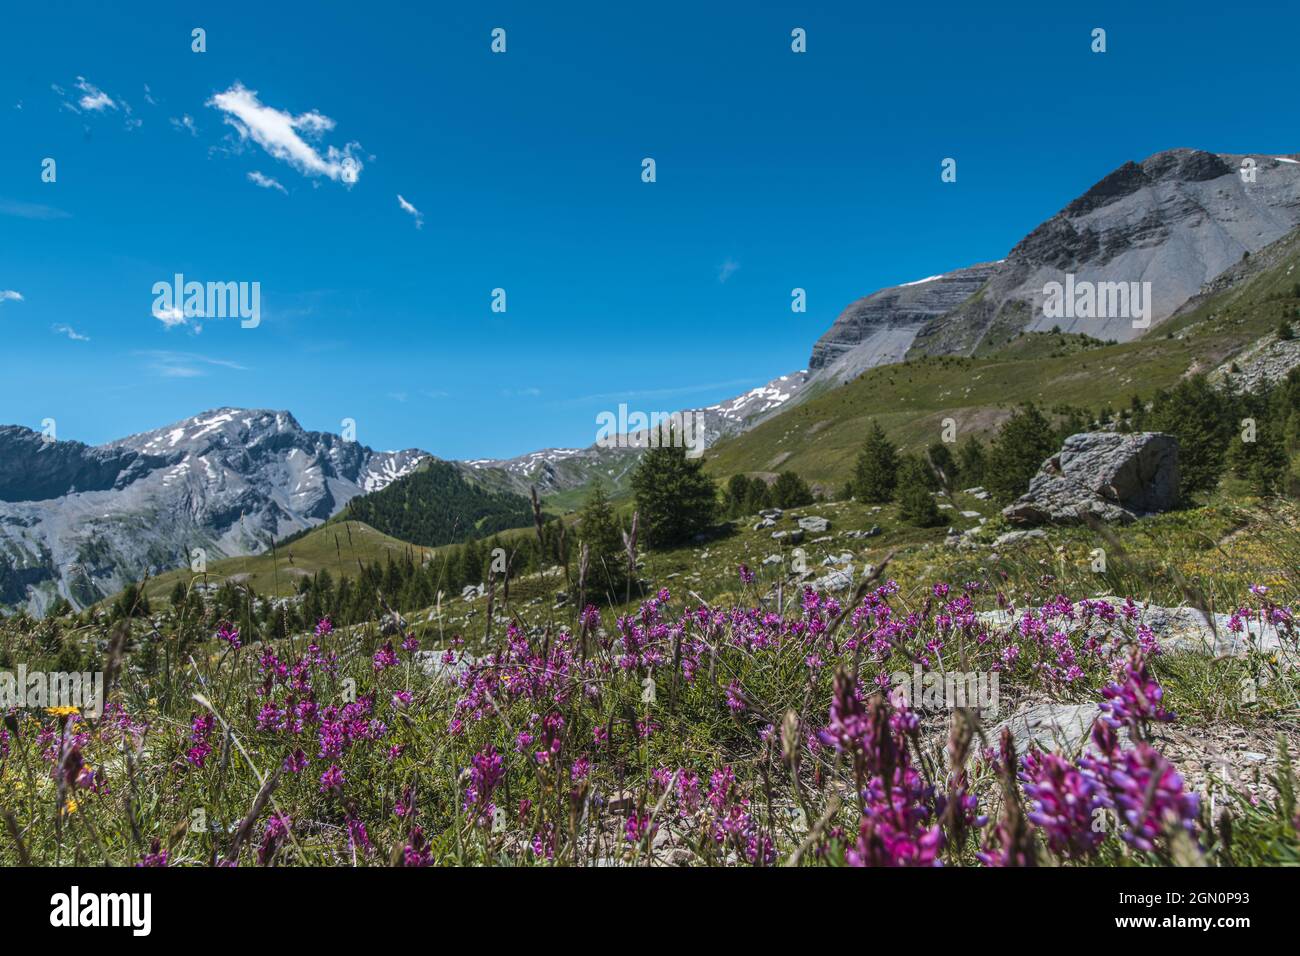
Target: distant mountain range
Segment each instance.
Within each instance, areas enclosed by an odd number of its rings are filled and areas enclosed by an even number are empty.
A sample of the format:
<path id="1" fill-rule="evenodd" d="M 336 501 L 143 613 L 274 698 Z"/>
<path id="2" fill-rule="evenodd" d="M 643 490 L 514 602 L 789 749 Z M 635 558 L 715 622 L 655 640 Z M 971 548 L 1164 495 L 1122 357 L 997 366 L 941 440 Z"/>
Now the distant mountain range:
<path id="1" fill-rule="evenodd" d="M 1043 285 L 1073 275 L 1078 282 L 1150 282 L 1152 328 L 1156 328 L 1228 269 L 1300 226 L 1300 159 L 1256 155 L 1253 183 L 1241 176 L 1243 156 L 1177 148 L 1119 167 L 1021 240 L 1005 258 L 884 289 L 849 304 L 814 346 L 807 369 L 785 375 L 726 402 L 700 409 L 707 444 L 735 437 L 880 365 L 926 354 L 979 355 L 1004 346 L 1022 332 L 1053 328 L 1123 342 L 1149 333 L 1124 316 L 1053 319 L 1043 313 Z M 285 411 L 221 409 L 95 448 L 72 441 L 46 442 L 41 435 L 19 426 L 0 426 L 0 604 L 41 613 L 60 595 L 80 607 L 113 593 L 149 570 L 187 565 L 192 548 L 203 548 L 210 559 L 260 552 L 269 541 L 320 524 L 361 494 L 379 491 L 415 472 L 432 455 L 417 449 L 381 453 L 330 434 L 306 431 Z M 451 463 L 469 483 L 491 493 L 527 494 L 531 485 L 550 497 L 578 493 L 598 476 L 615 491 L 623 487 L 639 454 L 638 449 L 591 447 L 551 448 L 510 459 L 483 459 Z M 517 502 L 483 513 L 512 514 Z"/>
<path id="2" fill-rule="evenodd" d="M 321 523 L 359 494 L 379 490 L 412 470 L 428 455 L 422 451 L 378 452 L 330 434 L 304 430 L 288 412 L 222 408 L 158 429 L 92 448 L 75 441 L 47 442 L 42 435 L 18 426 L 0 427 L 0 604 L 23 605 L 40 614 L 60 594 L 80 606 L 114 593 L 149 570 L 190 564 L 192 549 L 202 548 L 209 559 L 261 551 L 270 540 Z"/>

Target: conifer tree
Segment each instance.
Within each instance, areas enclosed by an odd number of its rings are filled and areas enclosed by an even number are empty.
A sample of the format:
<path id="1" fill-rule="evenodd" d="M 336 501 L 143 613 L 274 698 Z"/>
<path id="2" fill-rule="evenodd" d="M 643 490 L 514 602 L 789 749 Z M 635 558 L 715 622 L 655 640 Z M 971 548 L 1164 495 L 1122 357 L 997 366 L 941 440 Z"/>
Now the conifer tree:
<path id="1" fill-rule="evenodd" d="M 1021 407 L 1002 426 L 990 446 L 984 484 L 996 499 L 1002 502 L 1009 502 L 1025 493 L 1031 480 L 1046 459 L 1059 449 L 1058 437 L 1050 422 L 1036 406 L 1031 403 Z"/>
<path id="2" fill-rule="evenodd" d="M 653 548 L 667 548 L 687 542 L 696 535 L 711 528 L 717 514 L 717 493 L 713 482 L 703 471 L 703 458 L 687 458 L 687 449 L 665 435 L 658 447 L 647 450 L 630 479 L 647 545 Z"/>
<path id="3" fill-rule="evenodd" d="M 621 529 L 600 482 L 596 481 L 592 486 L 578 518 L 577 530 L 579 541 L 588 547 L 587 594 L 592 597 L 599 596 L 613 602 L 623 599 L 627 582 L 627 561 L 622 539 Z"/>
<path id="4" fill-rule="evenodd" d="M 1175 387 L 1156 396 L 1146 423 L 1146 428 L 1174 435 L 1179 444 L 1180 494 L 1185 498 L 1191 494 L 1212 491 L 1217 485 L 1224 468 L 1226 454 L 1234 436 L 1238 409 L 1235 397 L 1212 388 L 1203 375 L 1181 380 Z"/>
<path id="5" fill-rule="evenodd" d="M 892 498 L 897 481 L 898 457 L 896 446 L 890 442 L 877 422 L 873 420 L 856 464 L 854 479 L 854 492 L 859 501 L 878 504 L 888 502 Z"/>
<path id="6" fill-rule="evenodd" d="M 806 482 L 794 472 L 786 471 L 778 474 L 777 478 L 772 487 L 772 498 L 776 506 L 783 509 L 797 507 L 814 503 L 813 494 Z"/>
<path id="7" fill-rule="evenodd" d="M 898 483 L 897 492 L 900 519 L 908 523 L 920 527 L 929 527 L 942 523 L 943 518 L 931 493 L 933 473 L 928 463 L 917 456 L 906 455 L 900 461 L 897 474 Z"/>

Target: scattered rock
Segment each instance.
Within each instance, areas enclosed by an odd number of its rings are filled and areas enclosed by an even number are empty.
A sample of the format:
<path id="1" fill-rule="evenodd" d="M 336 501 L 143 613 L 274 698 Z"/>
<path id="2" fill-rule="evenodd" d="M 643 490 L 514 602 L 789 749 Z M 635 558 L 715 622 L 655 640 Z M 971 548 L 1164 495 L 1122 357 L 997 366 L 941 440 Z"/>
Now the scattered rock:
<path id="1" fill-rule="evenodd" d="M 1089 514 L 1102 521 L 1127 523 L 1142 515 L 1168 510 L 1177 503 L 1179 477 L 1177 440 L 1171 435 L 1153 432 L 1129 434 L 1109 432 L 1087 432 L 1068 436 L 1061 450 L 1046 461 L 1031 482 L 1028 492 L 1001 513 L 1013 524 L 1032 525 L 1047 523 L 1078 524 Z"/>
<path id="2" fill-rule="evenodd" d="M 1034 529 L 1032 530 L 1018 530 L 1005 533 L 996 538 L 992 545 L 996 548 L 1000 548 L 1015 543 L 1033 539 L 1044 539 L 1047 537 L 1046 532 L 1040 529 Z"/>
<path id="3" fill-rule="evenodd" d="M 874 537 L 880 534 L 882 529 L 877 525 L 873 525 L 870 529 L 850 531 L 843 533 L 845 537 L 857 539 Z"/>
<path id="4" fill-rule="evenodd" d="M 977 519 L 982 517 L 979 512 L 967 510 L 959 512 L 962 517 L 970 519 Z"/>
<path id="5" fill-rule="evenodd" d="M 966 489 L 963 493 L 981 500 L 988 500 L 991 496 L 989 492 L 979 485 L 975 487 Z"/>
<path id="6" fill-rule="evenodd" d="M 815 590 L 826 591 L 834 591 L 847 590 L 853 587 L 854 581 L 854 568 L 851 564 L 841 569 L 838 569 L 813 581 L 812 586 Z"/>
<path id="7" fill-rule="evenodd" d="M 820 534 L 829 530 L 830 526 L 829 520 L 823 517 L 815 516 L 802 517 L 798 519 L 798 524 L 799 528 L 807 532 Z"/>

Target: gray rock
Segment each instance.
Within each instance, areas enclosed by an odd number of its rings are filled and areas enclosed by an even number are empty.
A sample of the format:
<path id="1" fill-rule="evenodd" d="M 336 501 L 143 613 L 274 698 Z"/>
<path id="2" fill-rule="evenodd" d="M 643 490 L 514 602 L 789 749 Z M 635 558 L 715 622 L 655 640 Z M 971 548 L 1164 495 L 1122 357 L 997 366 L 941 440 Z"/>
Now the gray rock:
<path id="1" fill-rule="evenodd" d="M 1177 441 L 1173 436 L 1160 433 L 1138 433 L 1086 432 L 1068 437 L 1060 451 L 1046 461 L 1032 480 L 1027 493 L 1002 511 L 1011 524 L 1079 524 L 1089 515 L 1103 521 L 1127 523 L 1142 515 L 1168 510 L 1177 504 L 1179 478 Z"/>
<path id="2" fill-rule="evenodd" d="M 815 516 L 802 517 L 798 519 L 798 526 L 803 530 L 812 533 L 823 533 L 829 530 L 830 526 L 829 520 L 823 517 Z"/>
<path id="3" fill-rule="evenodd" d="M 1190 607 L 1167 607 L 1148 605 L 1142 607 L 1136 621 L 1126 625 L 1117 622 L 1109 627 L 1095 620 L 1088 633 L 1113 640 L 1133 631 L 1139 623 L 1151 629 L 1163 653 L 1195 653 L 1218 657 L 1243 657 L 1253 650 L 1269 655 L 1284 654 L 1289 646 L 1281 633 L 1272 625 L 1262 628 L 1254 622 L 1250 634 L 1232 632 L 1229 628 L 1231 615 L 1222 613 L 1212 614 L 1212 623 L 1197 609 Z M 978 613 L 979 619 L 991 627 L 1014 627 L 1021 614 L 998 610 Z M 1117 609 L 1123 604 L 1120 600 L 1110 599 L 1110 603 Z"/>
<path id="4" fill-rule="evenodd" d="M 846 564 L 850 564 L 854 557 L 852 553 L 846 551 L 837 556 L 835 555 L 829 555 L 821 561 L 822 566 L 832 566 Z"/>
<path id="5" fill-rule="evenodd" d="M 1016 745 L 1017 754 L 1022 755 L 1031 747 L 1068 754 L 1080 752 L 1086 742 L 1099 711 L 1095 704 L 1064 704 L 1047 702 L 1028 706 L 996 726 L 988 736 L 995 746 L 1004 728 L 1009 728 Z"/>
<path id="6" fill-rule="evenodd" d="M 995 548 L 1000 548 L 1012 544 L 1029 540 L 1046 538 L 1046 533 L 1040 529 L 1035 529 L 1031 530 L 1025 530 L 1008 532 L 1001 535 L 992 543 Z"/>
<path id="7" fill-rule="evenodd" d="M 812 585 L 814 589 L 822 591 L 839 591 L 851 589 L 854 584 L 854 566 L 850 564 L 843 568 L 835 570 L 813 581 Z"/>

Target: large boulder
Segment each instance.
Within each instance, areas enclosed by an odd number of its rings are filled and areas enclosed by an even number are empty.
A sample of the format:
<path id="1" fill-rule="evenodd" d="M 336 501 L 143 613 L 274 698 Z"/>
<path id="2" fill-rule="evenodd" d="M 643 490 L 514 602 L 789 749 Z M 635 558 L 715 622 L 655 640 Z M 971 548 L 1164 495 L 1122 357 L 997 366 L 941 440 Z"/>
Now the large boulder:
<path id="1" fill-rule="evenodd" d="M 1168 510 L 1177 504 L 1179 477 L 1177 439 L 1164 433 L 1142 433 L 1086 432 L 1067 437 L 1061 450 L 1042 464 L 1027 493 L 1002 511 L 1009 522 L 1020 525 L 1053 524 L 1077 524 L 1086 521 L 1089 515 L 1101 521 L 1127 523 L 1139 516 Z"/>

